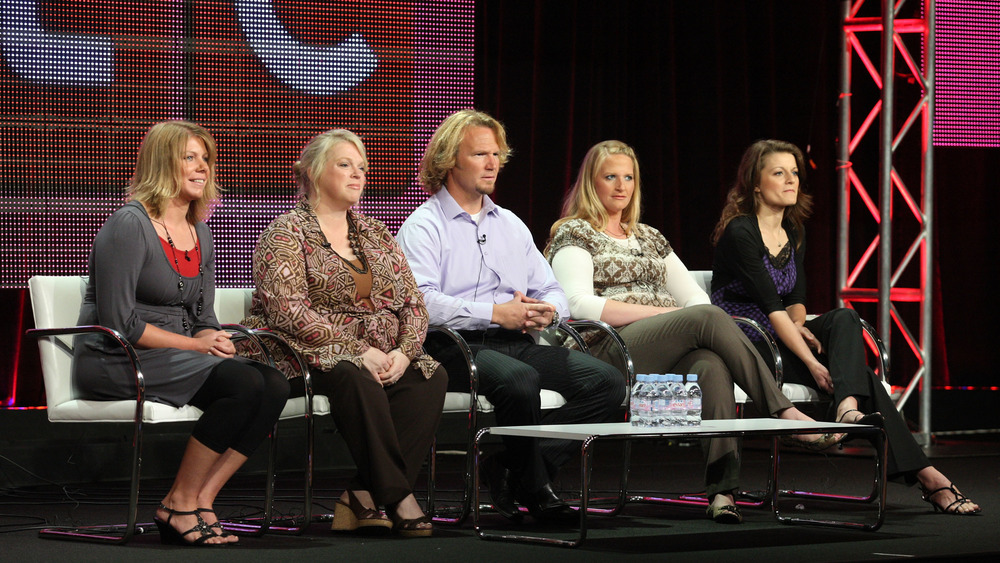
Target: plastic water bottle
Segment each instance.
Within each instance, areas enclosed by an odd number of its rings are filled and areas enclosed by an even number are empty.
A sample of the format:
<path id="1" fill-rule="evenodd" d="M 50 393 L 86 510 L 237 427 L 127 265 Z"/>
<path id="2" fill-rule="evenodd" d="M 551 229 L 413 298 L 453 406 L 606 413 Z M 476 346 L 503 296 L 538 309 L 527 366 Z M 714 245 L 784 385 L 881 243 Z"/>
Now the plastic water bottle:
<path id="1" fill-rule="evenodd" d="M 683 426 L 686 424 L 685 420 L 687 404 L 687 395 L 684 386 L 682 374 L 671 374 L 671 380 L 669 386 L 673 399 L 670 410 L 670 417 L 674 426 Z"/>
<path id="2" fill-rule="evenodd" d="M 656 427 L 663 427 L 670 426 L 670 407 L 672 399 L 672 395 L 671 390 L 667 384 L 665 375 L 655 375 L 654 391 L 652 396 L 653 406 L 651 416 L 651 426 Z"/>
<path id="3" fill-rule="evenodd" d="M 630 421 L 632 426 L 637 427 L 642 427 L 647 426 L 648 400 L 648 375 L 639 373 L 636 377 L 636 382 L 631 391 L 630 408 Z"/>
<path id="4" fill-rule="evenodd" d="M 648 374 L 649 381 L 647 394 L 648 402 L 647 427 L 654 428 L 660 426 L 660 411 L 662 399 L 662 393 L 663 389 L 659 381 L 659 375 L 655 374 Z"/>
<path id="5" fill-rule="evenodd" d="M 698 378 L 697 374 L 687 374 L 687 382 L 685 387 L 687 395 L 686 422 L 686 426 L 700 426 L 702 418 L 702 391 L 698 383 Z"/>

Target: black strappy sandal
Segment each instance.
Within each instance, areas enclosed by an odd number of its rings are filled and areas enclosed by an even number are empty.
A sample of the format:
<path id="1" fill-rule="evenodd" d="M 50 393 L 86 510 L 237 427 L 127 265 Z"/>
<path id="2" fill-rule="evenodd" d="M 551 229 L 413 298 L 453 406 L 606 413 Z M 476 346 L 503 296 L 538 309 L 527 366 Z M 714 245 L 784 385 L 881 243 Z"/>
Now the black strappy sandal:
<path id="1" fill-rule="evenodd" d="M 209 529 L 217 528 L 219 532 L 215 532 L 219 537 L 226 538 L 235 537 L 236 535 L 225 530 L 220 521 L 216 517 L 216 522 L 212 524 L 206 524 Z M 204 512 L 206 513 L 210 513 L 217 516 L 213 509 L 205 508 L 197 508 L 196 510 L 199 514 Z"/>
<path id="2" fill-rule="evenodd" d="M 861 413 L 858 409 L 849 409 L 841 415 L 837 422 L 844 423 L 844 419 L 850 412 L 857 412 L 863 414 L 850 422 L 845 422 L 848 424 L 853 424 L 874 426 L 880 428 L 884 426 L 884 416 L 878 411 L 866 414 Z M 847 433 L 840 444 L 863 437 L 871 441 L 875 439 L 870 436 L 864 436 L 857 434 Z"/>
<path id="3" fill-rule="evenodd" d="M 190 511 L 178 511 L 167 507 L 161 503 L 158 507 L 170 513 L 166 521 L 154 516 L 154 521 L 159 531 L 161 543 L 169 545 L 195 546 L 202 547 L 209 546 L 213 547 L 225 545 L 227 543 L 205 543 L 210 539 L 222 536 L 212 531 L 201 517 L 198 510 Z M 196 516 L 198 524 L 184 532 L 180 532 L 169 523 L 174 516 L 192 516 Z M 186 536 L 195 532 L 199 532 L 199 537 L 193 540 L 188 540 Z"/>
<path id="4" fill-rule="evenodd" d="M 940 512 L 944 514 L 961 516 L 977 514 L 981 513 L 981 507 L 969 512 L 960 512 L 959 508 L 966 504 L 974 504 L 974 502 L 955 488 L 952 482 L 947 487 L 943 487 L 930 491 L 921 485 L 922 496 L 922 500 L 932 505 L 935 513 Z M 933 501 L 932 497 L 937 494 L 944 491 L 950 491 L 954 496 L 956 500 L 944 507 Z"/>

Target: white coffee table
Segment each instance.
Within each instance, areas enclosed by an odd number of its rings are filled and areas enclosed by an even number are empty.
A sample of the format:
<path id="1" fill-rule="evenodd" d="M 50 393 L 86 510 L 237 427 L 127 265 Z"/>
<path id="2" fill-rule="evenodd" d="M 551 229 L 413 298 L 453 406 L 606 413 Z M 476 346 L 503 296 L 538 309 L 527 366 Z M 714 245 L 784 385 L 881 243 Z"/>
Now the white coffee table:
<path id="1" fill-rule="evenodd" d="M 710 420 L 703 421 L 701 426 L 689 427 L 650 428 L 634 427 L 626 423 L 514 426 L 482 428 L 477 434 L 475 440 L 473 523 L 479 537 L 485 539 L 515 541 L 574 547 L 581 544 L 586 538 L 590 483 L 591 446 L 598 440 L 633 440 L 675 438 L 756 437 L 772 437 L 772 476 L 770 490 L 772 511 L 777 521 L 788 524 L 811 524 L 874 531 L 884 522 L 885 504 L 887 444 L 883 428 L 873 426 L 819 422 L 792 421 L 766 418 Z M 480 485 L 479 474 L 480 440 L 488 434 L 546 439 L 561 439 L 581 442 L 581 482 L 579 514 L 579 535 L 575 541 L 511 533 L 498 534 L 488 532 L 482 528 L 480 520 Z M 875 490 L 868 498 L 877 500 L 877 512 L 873 522 L 836 521 L 784 516 L 779 509 L 778 471 L 780 464 L 779 437 L 784 435 L 828 433 L 854 433 L 870 438 L 875 447 Z M 859 497 L 841 497 L 849 502 Z M 825 496 L 828 500 L 839 497 Z"/>

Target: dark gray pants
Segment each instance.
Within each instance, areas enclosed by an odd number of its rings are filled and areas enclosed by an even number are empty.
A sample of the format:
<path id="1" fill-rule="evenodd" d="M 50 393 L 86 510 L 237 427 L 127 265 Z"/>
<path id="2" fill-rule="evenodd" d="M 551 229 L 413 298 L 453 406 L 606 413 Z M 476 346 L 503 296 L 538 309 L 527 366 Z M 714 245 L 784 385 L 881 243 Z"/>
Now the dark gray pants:
<path id="1" fill-rule="evenodd" d="M 793 405 L 781 394 L 768 367 L 755 348 L 727 313 L 714 305 L 697 305 L 643 319 L 617 329 L 627 346 L 638 373 L 695 373 L 703 393 L 702 416 L 706 421 L 736 418 L 734 383 L 744 390 L 761 411 L 772 415 Z M 702 441 L 707 455 L 706 478 L 707 496 L 731 492 L 739 487 L 738 442 L 736 438 L 717 438 Z M 595 355 L 613 363 L 621 361 L 609 342 L 603 341 L 594 346 Z"/>

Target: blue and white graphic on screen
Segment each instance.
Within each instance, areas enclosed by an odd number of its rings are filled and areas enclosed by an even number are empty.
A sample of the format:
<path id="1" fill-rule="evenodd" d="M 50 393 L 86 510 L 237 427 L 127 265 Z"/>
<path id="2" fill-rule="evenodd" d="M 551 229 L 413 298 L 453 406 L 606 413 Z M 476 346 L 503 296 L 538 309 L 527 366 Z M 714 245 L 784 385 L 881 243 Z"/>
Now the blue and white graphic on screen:
<path id="1" fill-rule="evenodd" d="M 360 34 L 355 33 L 333 46 L 321 47 L 305 45 L 292 36 L 281 22 L 271 0 L 235 0 L 234 5 L 239 23 L 253 52 L 273 76 L 290 87 L 315 95 L 330 95 L 347 91 L 361 83 L 370 76 L 377 66 L 378 60 L 371 48 Z"/>
<path id="2" fill-rule="evenodd" d="M 52 84 L 101 85 L 113 82 L 115 74 L 115 51 L 113 41 L 107 37 L 49 32 L 43 28 L 39 15 L 39 8 L 36 0 L 3 0 L 0 4 L 0 34 L 0 50 L 7 65 L 25 80 Z"/>

